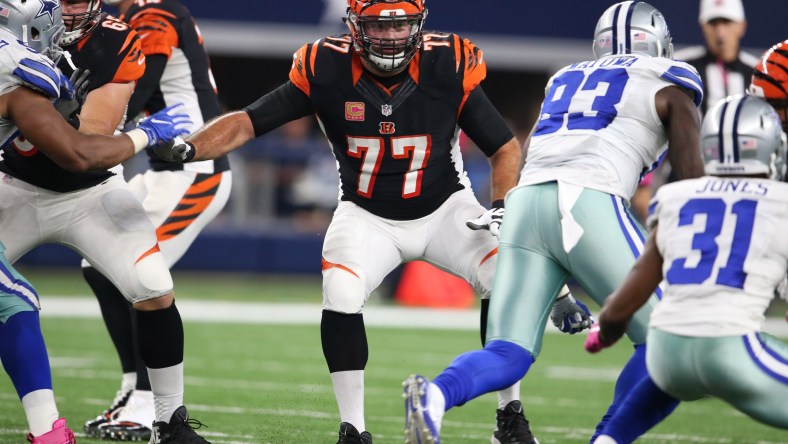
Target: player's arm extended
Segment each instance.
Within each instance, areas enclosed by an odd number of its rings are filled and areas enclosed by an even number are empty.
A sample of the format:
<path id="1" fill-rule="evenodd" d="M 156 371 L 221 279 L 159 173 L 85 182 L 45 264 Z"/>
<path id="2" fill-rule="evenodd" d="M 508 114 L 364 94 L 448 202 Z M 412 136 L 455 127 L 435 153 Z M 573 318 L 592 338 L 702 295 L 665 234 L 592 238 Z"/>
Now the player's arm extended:
<path id="1" fill-rule="evenodd" d="M 668 133 L 668 151 L 667 156 L 673 169 L 679 179 L 686 179 L 704 176 L 704 166 L 700 150 L 700 116 L 697 108 L 688 93 L 676 86 L 669 86 L 657 92 L 655 100 L 657 112 Z"/>
<path id="2" fill-rule="evenodd" d="M 96 169 L 98 170 L 110 168 L 129 158 L 145 147 L 171 140 L 177 135 L 186 133 L 185 127 L 192 124 L 187 115 L 178 113 L 174 107 L 167 108 L 152 116 L 149 123 L 141 124 L 139 129 L 117 136 L 93 135 L 81 134 L 63 119 L 47 97 L 25 87 L 20 87 L 0 97 L 0 115 L 13 121 L 22 135 L 64 170 L 77 172 Z"/>
<path id="3" fill-rule="evenodd" d="M 124 83 L 108 83 L 90 92 L 80 112 L 79 117 L 80 124 L 79 131 L 85 134 L 97 134 L 112 135 L 117 128 L 124 116 L 126 106 L 134 90 L 134 82 L 126 82 Z"/>
<path id="4" fill-rule="evenodd" d="M 608 345 L 614 343 L 625 333 L 630 320 L 637 310 L 645 304 L 663 278 L 662 273 L 663 260 L 656 246 L 656 226 L 654 226 L 649 235 L 643 252 L 619 287 L 605 302 L 599 315 L 600 337 L 601 342 Z"/>
<path id="5" fill-rule="evenodd" d="M 521 151 L 519 143 L 513 135 L 500 114 L 488 99 L 481 86 L 477 86 L 469 95 L 458 119 L 458 124 L 474 143 L 489 157 L 491 165 L 492 195 L 492 201 L 502 200 L 510 189 L 516 185 L 519 176 L 521 157 Z"/>
<path id="6" fill-rule="evenodd" d="M 99 135 L 84 135 L 79 133 L 69 124 L 62 117 L 46 97 L 25 87 L 20 87 L 2 97 L 0 107 L 4 115 L 12 119 L 23 136 L 42 151 L 59 166 L 69 171 L 81 171 L 111 168 L 135 154 L 135 148 L 130 137 L 111 137 Z"/>
<path id="7" fill-rule="evenodd" d="M 272 130 L 290 121 L 312 114 L 313 110 L 308 97 L 289 81 L 273 91 L 265 95 L 241 111 L 231 112 L 214 119 L 191 135 L 186 141 L 194 146 L 195 154 L 192 160 L 201 160 L 214 159 L 231 151 L 247 142 Z"/>

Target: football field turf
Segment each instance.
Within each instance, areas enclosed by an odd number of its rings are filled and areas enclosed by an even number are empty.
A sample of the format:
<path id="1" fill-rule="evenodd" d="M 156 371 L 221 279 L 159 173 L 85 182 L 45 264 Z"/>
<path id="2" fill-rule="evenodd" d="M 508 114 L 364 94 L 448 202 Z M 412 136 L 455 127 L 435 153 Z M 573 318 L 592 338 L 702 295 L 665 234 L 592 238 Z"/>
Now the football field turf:
<path id="1" fill-rule="evenodd" d="M 299 311 L 298 305 L 288 305 L 278 321 L 215 322 L 193 318 L 184 310 L 186 337 L 186 400 L 193 417 L 207 425 L 200 431 L 213 443 L 335 443 L 339 423 L 336 405 L 320 345 L 319 326 L 319 303 L 300 299 L 299 294 L 309 294 L 314 282 L 295 279 L 291 294 L 307 317 L 294 316 L 296 324 L 279 324 L 289 311 Z M 526 377 L 522 391 L 529 420 L 541 443 L 585 443 L 609 403 L 615 378 L 631 351 L 626 342 L 593 357 L 582 350 L 583 335 L 547 334 L 542 355 Z M 473 328 L 439 329 L 398 328 L 369 325 L 368 330 L 370 353 L 366 382 L 367 427 L 377 444 L 402 442 L 403 410 L 400 382 L 410 373 L 417 372 L 434 377 L 457 353 L 478 347 L 478 334 Z M 42 320 L 53 369 L 56 393 L 60 410 L 83 443 L 98 443 L 81 435 L 81 423 L 104 409 L 118 387 L 120 374 L 117 360 L 101 320 L 89 313 L 82 317 L 45 315 Z M 756 423 L 719 401 L 707 400 L 681 405 L 671 418 L 640 441 L 644 443 L 751 443 L 772 444 L 788 442 L 788 433 Z M 487 395 L 449 412 L 445 417 L 442 443 L 488 443 L 494 423 L 495 396 Z M 6 375 L 0 378 L 0 443 L 20 443 L 26 426 L 24 414 Z M 259 301 L 281 301 L 289 287 L 284 283 L 270 285 L 278 294 L 267 294 L 269 290 L 258 282 L 255 286 Z M 42 292 L 45 313 L 48 299 L 54 307 L 58 297 Z M 31 281 L 50 292 L 41 277 L 33 276 Z M 92 299 L 82 298 L 76 301 L 90 305 Z M 241 297 L 240 303 L 251 303 L 249 298 Z M 388 316 L 403 316 L 399 310 Z M 225 306 L 238 308 L 237 302 Z"/>

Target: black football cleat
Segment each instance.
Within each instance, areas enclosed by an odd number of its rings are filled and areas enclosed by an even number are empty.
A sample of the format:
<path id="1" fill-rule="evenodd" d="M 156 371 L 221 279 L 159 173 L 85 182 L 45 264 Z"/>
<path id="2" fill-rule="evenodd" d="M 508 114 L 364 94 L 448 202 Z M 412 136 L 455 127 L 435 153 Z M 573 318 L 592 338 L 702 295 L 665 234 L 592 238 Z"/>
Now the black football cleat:
<path id="1" fill-rule="evenodd" d="M 372 437 L 370 433 L 365 431 L 360 433 L 358 431 L 352 424 L 345 422 L 341 422 L 339 430 L 339 438 L 336 444 L 372 444 Z"/>
<path id="2" fill-rule="evenodd" d="M 211 444 L 206 440 L 194 431 L 200 428 L 204 425 L 197 420 L 189 419 L 187 410 L 185 406 L 180 406 L 173 414 L 169 422 L 158 421 L 153 423 L 151 438 L 149 444 Z"/>
<path id="3" fill-rule="evenodd" d="M 499 409 L 496 411 L 497 421 L 497 426 L 495 431 L 491 440 L 491 444 L 539 444 L 539 442 L 534 436 L 530 429 L 530 425 L 524 414 L 524 410 L 520 401 L 515 400 L 507 404 L 503 410 Z"/>

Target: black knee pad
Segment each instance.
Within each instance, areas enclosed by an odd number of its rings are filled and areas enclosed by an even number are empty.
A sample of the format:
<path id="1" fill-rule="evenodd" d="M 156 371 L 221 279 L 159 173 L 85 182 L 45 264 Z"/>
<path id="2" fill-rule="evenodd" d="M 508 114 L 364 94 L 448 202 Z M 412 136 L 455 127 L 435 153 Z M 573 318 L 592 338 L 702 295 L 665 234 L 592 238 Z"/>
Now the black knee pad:
<path id="1" fill-rule="evenodd" d="M 322 314 L 321 329 L 321 337 L 323 351 L 330 373 L 342 371 L 363 370 L 368 362 L 368 346 L 362 314 L 345 314 L 324 310 Z"/>

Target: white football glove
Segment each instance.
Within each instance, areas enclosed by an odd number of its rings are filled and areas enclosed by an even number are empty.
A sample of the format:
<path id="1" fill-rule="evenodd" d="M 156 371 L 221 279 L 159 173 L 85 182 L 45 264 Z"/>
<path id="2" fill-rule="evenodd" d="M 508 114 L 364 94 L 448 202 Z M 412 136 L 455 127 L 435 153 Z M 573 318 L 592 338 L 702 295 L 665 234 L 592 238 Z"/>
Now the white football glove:
<path id="1" fill-rule="evenodd" d="M 589 328 L 596 323 L 587 306 L 573 297 L 570 292 L 557 298 L 552 307 L 550 317 L 553 324 L 560 330 L 565 333 L 574 334 Z"/>
<path id="2" fill-rule="evenodd" d="M 500 233 L 500 229 L 505 210 L 503 200 L 497 200 L 492 203 L 492 207 L 480 216 L 478 218 L 466 221 L 466 226 L 473 230 L 488 229 L 493 236 L 498 237 Z"/>
<path id="3" fill-rule="evenodd" d="M 776 290 L 776 295 L 783 299 L 783 300 L 788 301 L 788 275 L 785 275 L 779 284 Z"/>

